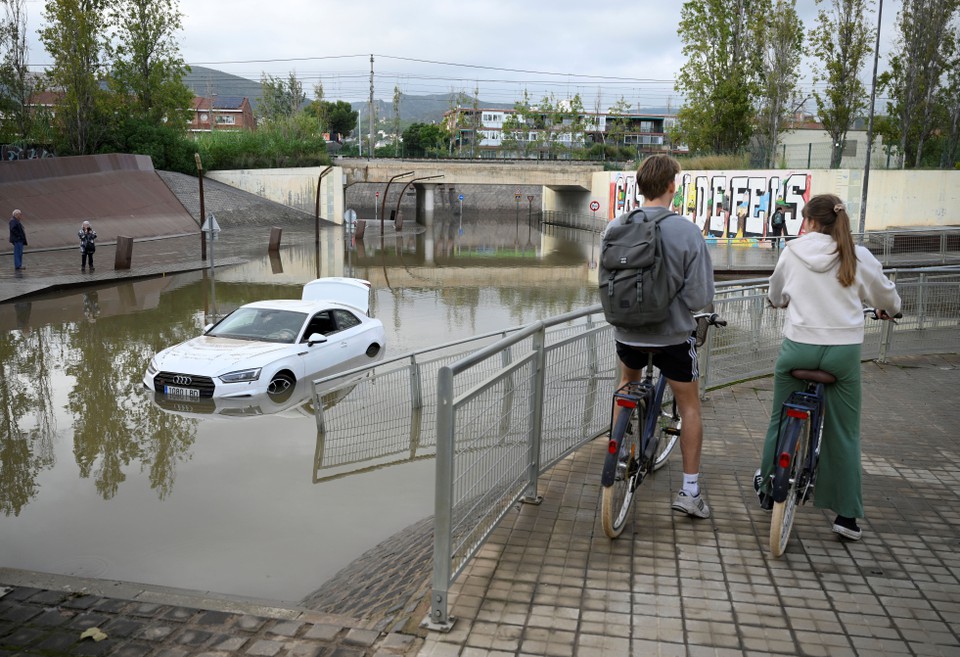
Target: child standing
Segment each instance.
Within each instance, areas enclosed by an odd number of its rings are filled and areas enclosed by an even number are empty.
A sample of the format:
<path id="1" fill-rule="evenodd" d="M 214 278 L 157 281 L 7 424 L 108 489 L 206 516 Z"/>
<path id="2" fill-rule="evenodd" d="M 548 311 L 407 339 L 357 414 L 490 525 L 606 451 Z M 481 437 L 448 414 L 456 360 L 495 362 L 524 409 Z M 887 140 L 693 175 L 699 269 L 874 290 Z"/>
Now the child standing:
<path id="1" fill-rule="evenodd" d="M 89 268 L 92 273 L 94 270 L 94 262 L 93 255 L 96 248 L 95 241 L 98 234 L 93 230 L 89 221 L 83 221 L 80 229 L 77 234 L 80 239 L 80 248 L 82 256 L 82 262 L 81 271 L 85 271 L 89 260 Z"/>

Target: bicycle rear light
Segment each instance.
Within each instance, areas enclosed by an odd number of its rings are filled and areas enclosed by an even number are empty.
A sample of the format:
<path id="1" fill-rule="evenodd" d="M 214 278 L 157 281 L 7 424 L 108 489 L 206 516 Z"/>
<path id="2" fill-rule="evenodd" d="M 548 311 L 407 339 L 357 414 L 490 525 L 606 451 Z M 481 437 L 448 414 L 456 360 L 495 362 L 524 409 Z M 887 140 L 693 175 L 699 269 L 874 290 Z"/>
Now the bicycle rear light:
<path id="1" fill-rule="evenodd" d="M 621 407 L 631 409 L 636 408 L 637 402 L 633 400 L 620 397 L 617 397 L 616 404 Z"/>
<path id="2" fill-rule="evenodd" d="M 618 452 L 618 446 L 616 441 L 614 440 L 610 440 L 608 444 L 608 452 L 611 454 L 617 454 Z"/>
<path id="3" fill-rule="evenodd" d="M 784 452 L 780 454 L 779 459 L 779 467 L 785 469 L 790 467 L 791 457 L 789 453 Z"/>
<path id="4" fill-rule="evenodd" d="M 804 420 L 808 419 L 810 414 L 809 411 L 806 411 L 792 408 L 788 408 L 786 412 L 788 417 Z"/>

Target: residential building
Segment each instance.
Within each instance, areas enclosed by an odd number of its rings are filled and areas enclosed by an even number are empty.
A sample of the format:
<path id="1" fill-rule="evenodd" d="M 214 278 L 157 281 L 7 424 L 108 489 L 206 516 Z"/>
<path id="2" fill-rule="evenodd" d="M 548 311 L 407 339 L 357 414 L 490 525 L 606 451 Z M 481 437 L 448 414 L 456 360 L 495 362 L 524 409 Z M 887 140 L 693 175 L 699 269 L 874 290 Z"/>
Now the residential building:
<path id="1" fill-rule="evenodd" d="M 635 150 L 638 156 L 664 152 L 670 153 L 685 152 L 685 147 L 670 145 L 669 132 L 676 122 L 676 117 L 668 115 L 635 113 L 619 114 L 584 112 L 577 117 L 570 115 L 563 117 L 562 122 L 553 124 L 547 115 L 534 110 L 525 117 L 512 109 L 500 109 L 460 107 L 447 111 L 444 116 L 446 127 L 455 137 L 456 148 L 461 155 L 484 158 L 500 158 L 511 157 L 541 159 L 567 159 L 572 156 L 571 151 L 587 149 L 594 144 L 620 145 Z"/>
<path id="2" fill-rule="evenodd" d="M 204 97 L 198 96 L 193 98 L 192 108 L 193 114 L 189 124 L 188 131 L 193 133 L 217 131 L 223 131 L 256 130 L 256 123 L 251 105 L 247 97 L 235 96 L 220 96 Z"/>

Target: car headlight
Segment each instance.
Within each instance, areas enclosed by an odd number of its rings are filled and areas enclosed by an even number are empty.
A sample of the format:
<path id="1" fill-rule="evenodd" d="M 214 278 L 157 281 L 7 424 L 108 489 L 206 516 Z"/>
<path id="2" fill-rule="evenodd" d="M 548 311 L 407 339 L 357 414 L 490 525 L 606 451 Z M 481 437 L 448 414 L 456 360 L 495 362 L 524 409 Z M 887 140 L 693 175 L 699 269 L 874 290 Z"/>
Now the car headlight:
<path id="1" fill-rule="evenodd" d="M 159 370 L 157 363 L 155 358 L 151 358 L 146 371 L 147 375 L 151 377 L 155 376 Z"/>
<path id="2" fill-rule="evenodd" d="M 220 380 L 225 383 L 246 382 L 258 380 L 262 368 L 253 368 L 255 369 L 239 370 L 241 371 L 232 372 L 219 376 Z"/>

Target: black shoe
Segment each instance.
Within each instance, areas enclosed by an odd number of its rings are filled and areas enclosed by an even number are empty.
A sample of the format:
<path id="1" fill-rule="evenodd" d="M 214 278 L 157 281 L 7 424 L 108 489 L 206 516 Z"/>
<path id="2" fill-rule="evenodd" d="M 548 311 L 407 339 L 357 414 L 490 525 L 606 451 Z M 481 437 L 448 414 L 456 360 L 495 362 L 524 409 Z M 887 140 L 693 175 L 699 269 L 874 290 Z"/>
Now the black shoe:
<path id="1" fill-rule="evenodd" d="M 858 525 L 855 518 L 846 517 L 839 515 L 834 519 L 833 532 L 844 538 L 853 541 L 859 541 L 862 535 L 862 531 Z"/>
<path id="2" fill-rule="evenodd" d="M 94 272 L 95 270 L 96 269 L 92 266 L 90 266 L 90 272 Z"/>
<path id="3" fill-rule="evenodd" d="M 763 510 L 770 511 L 773 507 L 773 497 L 761 491 L 761 486 L 763 479 L 760 468 L 756 470 L 754 477 L 753 486 L 761 507 Z"/>

